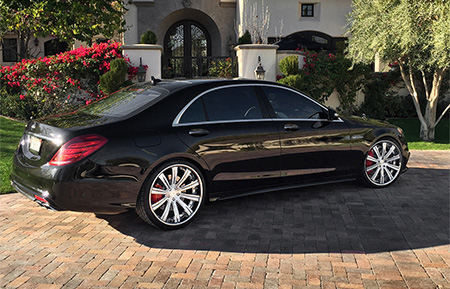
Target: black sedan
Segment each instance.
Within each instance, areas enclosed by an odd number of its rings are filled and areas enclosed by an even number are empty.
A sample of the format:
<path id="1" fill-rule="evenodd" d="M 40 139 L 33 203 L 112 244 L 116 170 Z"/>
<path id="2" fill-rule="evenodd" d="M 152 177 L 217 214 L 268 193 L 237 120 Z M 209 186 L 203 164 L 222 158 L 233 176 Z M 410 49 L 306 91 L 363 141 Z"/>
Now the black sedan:
<path id="1" fill-rule="evenodd" d="M 327 108 L 297 91 L 275 83 L 249 80 L 193 80 L 189 81 L 163 81 L 154 86 L 150 83 L 131 86 L 72 113 L 53 116 L 28 123 L 15 155 L 11 180 L 16 190 L 49 209 L 104 213 L 119 212 L 134 208 L 144 221 L 166 229 L 180 228 L 193 220 L 205 202 L 219 199 L 304 186 L 362 179 L 368 186 L 384 187 L 393 183 L 406 168 L 409 152 L 401 129 L 388 124 L 357 117 L 340 117 L 331 109 Z"/>

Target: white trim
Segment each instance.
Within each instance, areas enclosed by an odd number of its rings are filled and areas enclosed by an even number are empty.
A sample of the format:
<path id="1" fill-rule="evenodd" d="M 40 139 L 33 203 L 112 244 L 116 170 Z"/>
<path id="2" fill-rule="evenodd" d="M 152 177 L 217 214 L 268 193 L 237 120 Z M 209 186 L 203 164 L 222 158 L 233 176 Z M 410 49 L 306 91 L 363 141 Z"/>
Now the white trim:
<path id="1" fill-rule="evenodd" d="M 295 93 L 315 103 L 321 107 L 328 112 L 328 108 L 311 98 L 293 89 L 286 87 L 272 84 L 256 83 L 243 83 L 241 84 L 233 84 L 216 87 L 212 88 L 201 93 L 194 98 L 181 110 L 172 123 L 172 127 L 198 125 L 212 124 L 225 123 L 248 122 L 267 121 L 311 121 L 315 122 L 319 121 L 340 122 L 344 122 L 340 117 L 338 120 L 318 119 L 284 119 L 274 118 L 252 119 L 227 120 L 219 121 L 210 121 L 196 122 L 184 123 L 180 124 L 179 122 L 181 118 L 187 109 L 198 99 L 204 95 L 210 92 L 221 89 L 233 87 L 249 86 L 252 87 L 256 86 L 263 87 L 273 87 L 290 91 Z"/>

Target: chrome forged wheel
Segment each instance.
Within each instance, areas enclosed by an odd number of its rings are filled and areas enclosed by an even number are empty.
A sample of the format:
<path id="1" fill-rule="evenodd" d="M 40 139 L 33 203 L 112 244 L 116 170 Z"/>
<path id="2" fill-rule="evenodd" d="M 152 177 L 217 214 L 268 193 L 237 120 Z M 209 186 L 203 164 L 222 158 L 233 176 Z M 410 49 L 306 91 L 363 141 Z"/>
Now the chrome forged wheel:
<path id="1" fill-rule="evenodd" d="M 366 156 L 364 164 L 364 177 L 368 184 L 377 187 L 381 187 L 386 186 L 394 182 L 400 174 L 402 163 L 402 156 L 400 148 L 395 142 L 388 140 L 380 140 L 371 147 Z"/>
<path id="2" fill-rule="evenodd" d="M 138 213 L 145 221 L 149 221 L 153 224 L 161 228 L 170 229 L 174 229 L 182 227 L 188 224 L 195 217 L 203 202 L 204 196 L 204 182 L 201 175 L 194 166 L 184 163 L 179 163 L 171 164 L 165 166 L 152 175 L 140 198 L 141 202 L 138 201 L 137 209 Z M 145 212 L 145 216 L 141 215 Z"/>

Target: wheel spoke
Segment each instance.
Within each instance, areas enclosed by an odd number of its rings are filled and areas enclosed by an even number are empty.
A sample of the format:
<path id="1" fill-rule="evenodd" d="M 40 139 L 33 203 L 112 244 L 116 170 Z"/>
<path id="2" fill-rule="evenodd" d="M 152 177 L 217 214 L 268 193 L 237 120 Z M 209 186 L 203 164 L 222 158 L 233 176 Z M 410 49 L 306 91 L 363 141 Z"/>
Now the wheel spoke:
<path id="1" fill-rule="evenodd" d="M 374 174 L 370 178 L 375 182 L 378 175 L 380 171 L 380 167 L 379 169 L 378 167 Z"/>
<path id="2" fill-rule="evenodd" d="M 366 169 L 367 172 L 369 172 L 378 167 L 378 164 L 375 164 L 371 166 Z"/>
<path id="3" fill-rule="evenodd" d="M 153 187 L 155 188 L 153 188 L 152 187 L 151 194 L 166 195 L 166 191 L 158 188 Z"/>
<path id="4" fill-rule="evenodd" d="M 200 201 L 200 197 L 199 195 L 195 195 L 182 193 L 180 194 L 180 198 L 182 198 L 196 202 L 199 202 Z"/>
<path id="5" fill-rule="evenodd" d="M 382 145 L 382 157 L 384 158 L 386 154 L 387 143 L 385 142 L 383 142 Z"/>
<path id="6" fill-rule="evenodd" d="M 178 182 L 178 184 L 179 186 L 183 184 L 187 179 L 190 176 L 191 172 L 191 171 L 186 169 L 182 177 Z"/>
<path id="7" fill-rule="evenodd" d="M 163 198 L 157 202 L 155 204 L 151 205 L 153 210 L 156 210 L 160 208 L 165 202 L 169 201 L 169 199 L 167 196 Z"/>
<path id="8" fill-rule="evenodd" d="M 387 174 L 389 178 L 389 180 L 392 180 L 394 178 L 389 169 L 385 167 L 384 170 Z"/>
<path id="9" fill-rule="evenodd" d="M 367 157 L 367 161 L 368 159 L 369 161 L 377 163 L 379 161 L 373 157 L 369 155 Z"/>
<path id="10" fill-rule="evenodd" d="M 178 199 L 176 200 L 177 202 L 183 209 L 187 214 L 189 216 L 193 213 L 192 209 L 183 202 L 182 200 Z"/>
<path id="11" fill-rule="evenodd" d="M 199 181 L 197 180 L 196 180 L 191 183 L 185 186 L 179 188 L 183 191 L 187 191 L 186 190 L 192 189 L 200 185 Z"/>
<path id="12" fill-rule="evenodd" d="M 380 184 L 384 184 L 385 183 L 384 170 L 385 169 L 381 169 L 380 178 Z"/>
<path id="13" fill-rule="evenodd" d="M 179 167 L 176 166 L 172 167 L 172 174 L 171 181 L 173 187 L 176 184 L 178 175 L 178 168 Z"/>
<path id="14" fill-rule="evenodd" d="M 390 150 L 388 152 L 384 157 L 386 159 L 387 158 L 395 151 L 396 147 L 395 146 L 391 146 Z"/>
<path id="15" fill-rule="evenodd" d="M 172 203 L 172 207 L 174 214 L 174 221 L 175 223 L 179 223 L 181 221 L 180 216 L 178 209 L 178 208 L 177 204 L 175 200 L 173 200 Z"/>
<path id="16" fill-rule="evenodd" d="M 397 155 L 393 156 L 393 157 L 386 160 L 387 163 L 393 162 L 394 161 L 400 159 L 400 155 Z"/>
<path id="17" fill-rule="evenodd" d="M 166 221 L 169 214 L 172 202 L 168 199 L 165 209 L 161 217 L 162 220 L 165 221 Z"/>
<path id="18" fill-rule="evenodd" d="M 378 159 L 382 158 L 381 157 L 381 154 L 378 147 L 376 145 L 375 147 L 374 145 L 373 150 L 375 153 Z"/>
<path id="19" fill-rule="evenodd" d="M 399 171 L 400 170 L 400 166 L 397 166 L 393 164 L 387 163 L 385 165 L 390 168 L 396 171 Z"/>
<path id="20" fill-rule="evenodd" d="M 164 173 L 161 173 L 159 176 L 159 178 L 163 183 L 166 188 L 166 189 L 170 189 L 170 184 L 166 177 Z"/>

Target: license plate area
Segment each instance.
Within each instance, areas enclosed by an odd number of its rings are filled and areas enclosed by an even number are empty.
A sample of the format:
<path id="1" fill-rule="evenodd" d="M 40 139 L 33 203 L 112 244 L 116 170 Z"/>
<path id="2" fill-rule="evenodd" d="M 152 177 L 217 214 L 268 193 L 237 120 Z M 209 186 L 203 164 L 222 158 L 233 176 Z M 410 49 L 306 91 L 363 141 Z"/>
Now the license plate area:
<path id="1" fill-rule="evenodd" d="M 30 140 L 29 147 L 30 152 L 31 152 L 35 154 L 39 154 L 41 149 L 42 141 L 42 140 L 36 137 L 32 136 L 30 136 Z"/>

